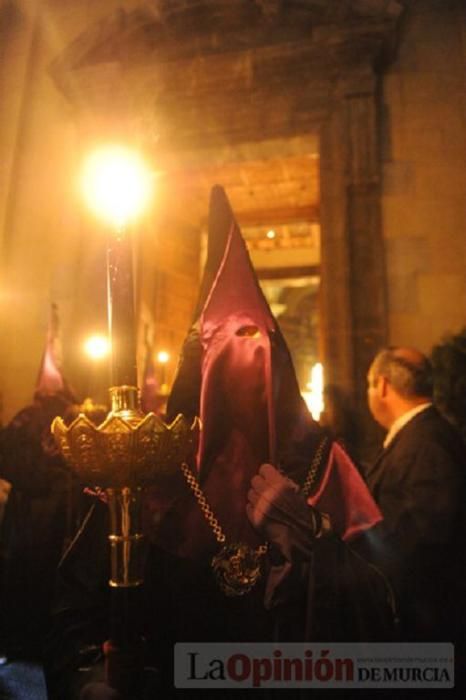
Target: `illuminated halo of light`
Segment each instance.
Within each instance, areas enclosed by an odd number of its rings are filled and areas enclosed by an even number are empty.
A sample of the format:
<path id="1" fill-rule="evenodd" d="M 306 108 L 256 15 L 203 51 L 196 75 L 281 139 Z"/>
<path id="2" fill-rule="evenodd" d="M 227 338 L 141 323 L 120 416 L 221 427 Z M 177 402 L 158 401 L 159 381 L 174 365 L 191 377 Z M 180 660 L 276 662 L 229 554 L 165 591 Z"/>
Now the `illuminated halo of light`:
<path id="1" fill-rule="evenodd" d="M 110 350 L 110 343 L 107 337 L 103 335 L 95 334 L 87 338 L 84 343 L 84 351 L 91 359 L 96 360 L 102 359 L 108 355 Z"/>
<path id="2" fill-rule="evenodd" d="M 166 350 L 162 350 L 157 353 L 157 361 L 161 364 L 165 364 L 169 361 L 170 357 L 170 355 Z"/>
<path id="3" fill-rule="evenodd" d="M 141 157 L 135 152 L 121 146 L 105 146 L 95 151 L 89 155 L 84 164 L 82 180 L 83 191 L 86 201 L 95 213 L 120 228 L 141 212 L 147 203 L 151 189 L 151 177 L 147 167 Z"/>

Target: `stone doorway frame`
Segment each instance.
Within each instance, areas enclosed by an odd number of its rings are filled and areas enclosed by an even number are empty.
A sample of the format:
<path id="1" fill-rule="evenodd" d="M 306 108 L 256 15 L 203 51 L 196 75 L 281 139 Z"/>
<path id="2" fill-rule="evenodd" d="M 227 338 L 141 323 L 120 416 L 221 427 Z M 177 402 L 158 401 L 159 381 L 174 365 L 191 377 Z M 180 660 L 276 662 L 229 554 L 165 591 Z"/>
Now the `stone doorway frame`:
<path id="1" fill-rule="evenodd" d="M 229 139 L 237 145 L 248 141 L 252 133 L 261 133 L 257 104 L 267 98 L 278 112 L 284 100 L 293 103 L 292 112 L 263 130 L 263 138 L 288 138 L 318 133 L 320 142 L 321 306 L 322 352 L 327 382 L 337 385 L 352 398 L 367 444 L 377 432 L 366 408 L 366 373 L 372 358 L 387 339 L 386 273 L 380 211 L 380 84 L 383 67 L 391 60 L 397 32 L 397 22 L 403 8 L 402 0 L 345 0 L 341 5 L 341 12 L 355 13 L 359 20 L 348 24 L 340 17 L 338 25 L 320 24 L 325 3 L 309 3 L 309 16 L 315 23 L 313 39 L 258 47 L 245 47 L 243 52 L 220 54 L 234 77 L 232 85 L 217 84 L 217 88 L 224 91 L 220 101 L 212 83 L 213 96 L 211 120 L 215 127 L 211 135 L 213 145 Z M 52 63 L 51 73 L 59 90 L 80 110 L 102 115 L 120 104 L 124 119 L 134 120 L 135 114 L 128 113 L 126 97 L 131 80 L 131 58 L 127 55 L 109 61 L 107 52 L 103 61 L 96 52 L 96 29 L 91 26 Z M 157 113 L 153 118 L 163 120 L 177 104 L 189 104 L 189 109 L 175 114 L 174 124 L 182 125 L 181 133 L 173 132 L 173 125 L 166 119 L 164 136 L 168 144 L 179 138 L 174 150 L 182 152 L 191 138 L 200 139 L 199 124 L 207 127 L 204 96 L 199 99 L 192 87 L 187 98 L 183 91 L 183 77 L 188 66 L 192 85 L 198 85 L 208 64 L 216 56 L 206 54 L 198 65 L 187 56 L 168 65 L 171 69 L 164 74 L 162 65 L 153 63 L 157 78 L 151 83 L 157 91 Z M 139 37 L 141 16 L 125 12 L 98 27 L 99 48 L 117 46 L 120 38 Z M 147 82 L 131 88 L 140 96 L 148 86 Z M 235 118 L 235 131 L 228 131 L 232 114 Z M 172 17 L 168 9 L 164 22 L 168 26 Z M 270 75 L 271 83 L 264 82 L 263 75 Z M 234 34 L 227 39 L 234 43 L 237 38 Z M 299 26 L 299 16 L 293 31 Z"/>

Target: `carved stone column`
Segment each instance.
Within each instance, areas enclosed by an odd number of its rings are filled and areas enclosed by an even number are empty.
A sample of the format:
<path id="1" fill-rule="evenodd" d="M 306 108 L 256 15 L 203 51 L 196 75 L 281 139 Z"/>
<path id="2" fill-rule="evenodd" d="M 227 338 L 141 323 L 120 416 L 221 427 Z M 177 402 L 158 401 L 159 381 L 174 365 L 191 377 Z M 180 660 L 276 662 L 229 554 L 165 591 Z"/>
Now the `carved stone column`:
<path id="1" fill-rule="evenodd" d="M 377 433 L 366 406 L 366 376 L 368 367 L 377 350 L 386 343 L 386 314 L 385 270 L 380 215 L 380 189 L 376 91 L 374 76 L 368 71 L 358 72 L 340 86 L 333 110 L 321 132 L 321 148 L 322 296 L 324 351 L 328 382 L 336 383 L 351 395 L 363 432 L 360 441 L 363 455 L 369 453 Z"/>

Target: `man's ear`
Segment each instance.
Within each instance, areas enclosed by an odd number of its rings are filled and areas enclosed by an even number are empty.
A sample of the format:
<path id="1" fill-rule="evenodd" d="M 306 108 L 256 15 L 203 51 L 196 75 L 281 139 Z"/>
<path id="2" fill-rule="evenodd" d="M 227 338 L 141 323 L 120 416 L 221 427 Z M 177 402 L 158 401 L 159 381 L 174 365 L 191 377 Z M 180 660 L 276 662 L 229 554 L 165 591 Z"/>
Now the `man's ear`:
<path id="1" fill-rule="evenodd" d="M 378 379 L 378 387 L 379 394 L 382 398 L 386 398 L 388 393 L 389 386 L 389 382 L 387 378 L 383 376 L 379 376 Z"/>

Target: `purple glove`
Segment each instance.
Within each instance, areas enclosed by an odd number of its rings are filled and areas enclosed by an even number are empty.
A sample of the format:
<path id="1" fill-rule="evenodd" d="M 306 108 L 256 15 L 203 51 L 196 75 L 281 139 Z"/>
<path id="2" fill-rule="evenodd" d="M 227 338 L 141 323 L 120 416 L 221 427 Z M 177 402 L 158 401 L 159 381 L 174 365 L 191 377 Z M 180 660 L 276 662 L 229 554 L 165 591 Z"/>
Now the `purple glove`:
<path id="1" fill-rule="evenodd" d="M 251 488 L 248 493 L 247 515 L 251 523 L 269 542 L 275 546 L 285 559 L 291 562 L 298 558 L 308 558 L 312 548 L 314 538 L 321 535 L 322 527 L 322 518 L 319 512 L 307 504 L 305 497 L 299 493 L 299 488 L 297 484 L 280 473 L 276 468 L 269 464 L 263 464 L 260 468 L 258 474 L 251 480 Z"/>

